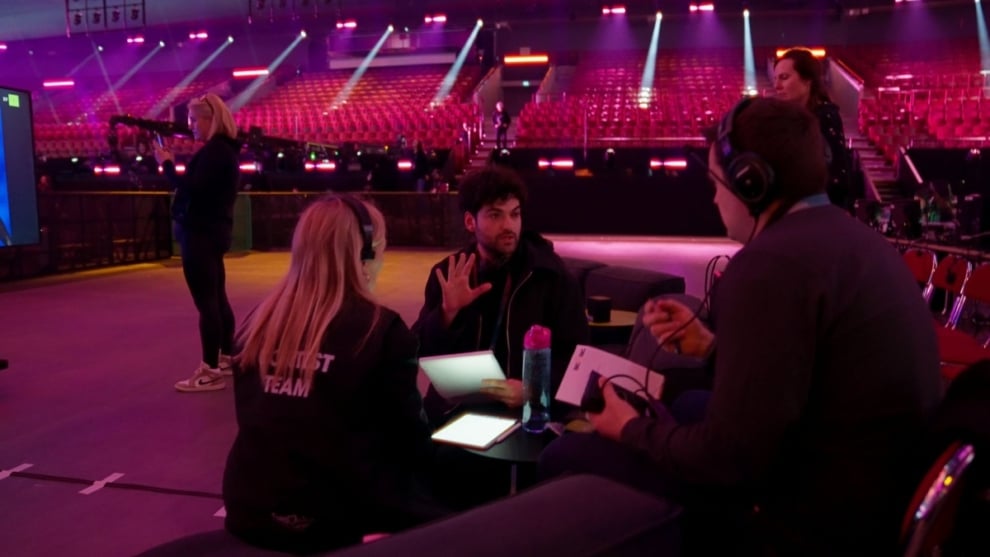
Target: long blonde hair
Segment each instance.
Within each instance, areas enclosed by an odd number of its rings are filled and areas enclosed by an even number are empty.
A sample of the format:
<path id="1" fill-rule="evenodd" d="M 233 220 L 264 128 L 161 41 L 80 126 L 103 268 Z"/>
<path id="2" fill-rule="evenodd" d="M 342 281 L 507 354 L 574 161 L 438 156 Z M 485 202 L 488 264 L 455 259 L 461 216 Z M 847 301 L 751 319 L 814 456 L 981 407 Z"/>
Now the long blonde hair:
<path id="1" fill-rule="evenodd" d="M 242 348 L 239 357 L 241 369 L 256 368 L 262 376 L 270 373 L 279 380 L 292 377 L 297 367 L 307 389 L 311 386 L 317 364 L 317 357 L 327 328 L 339 314 L 346 297 L 359 296 L 375 304 L 376 312 L 364 339 L 354 352 L 360 351 L 375 325 L 379 308 L 371 290 L 381 264 L 385 243 L 385 222 L 379 210 L 365 201 L 357 200 L 366 206 L 372 222 L 375 259 L 364 263 L 360 258 L 363 241 L 356 213 L 335 195 L 321 197 L 304 210 L 294 231 L 289 271 L 248 318 L 238 335 L 238 341 Z"/>
<path id="2" fill-rule="evenodd" d="M 217 134 L 221 134 L 235 140 L 237 136 L 237 127 L 231 112 L 221 98 L 212 92 L 205 95 L 191 100 L 188 104 L 188 111 L 197 115 L 211 117 L 212 120 L 208 134 L 203 140 L 207 141 Z"/>

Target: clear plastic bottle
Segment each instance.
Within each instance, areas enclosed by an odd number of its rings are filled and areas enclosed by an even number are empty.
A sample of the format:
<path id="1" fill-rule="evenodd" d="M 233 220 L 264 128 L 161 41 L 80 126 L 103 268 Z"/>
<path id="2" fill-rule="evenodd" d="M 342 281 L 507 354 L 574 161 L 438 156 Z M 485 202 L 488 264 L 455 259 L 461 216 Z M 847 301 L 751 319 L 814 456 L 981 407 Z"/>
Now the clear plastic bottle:
<path id="1" fill-rule="evenodd" d="M 522 363 L 522 380 L 524 391 L 524 401 L 522 421 L 524 430 L 530 433 L 542 433 L 547 428 L 550 418 L 551 338 L 550 330 L 539 325 L 533 325 L 526 333 L 523 343 L 524 349 Z"/>

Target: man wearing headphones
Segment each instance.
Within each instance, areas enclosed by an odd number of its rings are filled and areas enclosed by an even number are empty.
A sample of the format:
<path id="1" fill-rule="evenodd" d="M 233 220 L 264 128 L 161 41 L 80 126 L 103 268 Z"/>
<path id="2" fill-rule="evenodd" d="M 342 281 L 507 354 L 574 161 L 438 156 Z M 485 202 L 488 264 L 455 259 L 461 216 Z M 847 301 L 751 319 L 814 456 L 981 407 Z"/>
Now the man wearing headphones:
<path id="1" fill-rule="evenodd" d="M 603 383 L 604 410 L 588 416 L 597 433 L 566 435 L 545 450 L 540 468 L 549 475 L 570 471 L 599 473 L 675 499 L 684 505 L 685 544 L 689 554 L 878 555 L 896 552 L 900 522 L 925 464 L 915 449 L 940 398 L 937 350 L 929 312 L 899 255 L 883 238 L 828 203 L 821 134 L 814 116 L 801 106 L 774 99 L 745 99 L 724 117 L 712 141 L 708 162 L 718 208 L 730 237 L 745 244 L 726 269 L 713 300 L 713 331 L 709 331 L 681 304 L 662 300 L 647 306 L 643 321 L 664 348 L 676 347 L 683 354 L 706 358 L 715 379 L 706 407 L 693 423 L 677 419 L 657 404 L 655 416 L 642 416 Z"/>

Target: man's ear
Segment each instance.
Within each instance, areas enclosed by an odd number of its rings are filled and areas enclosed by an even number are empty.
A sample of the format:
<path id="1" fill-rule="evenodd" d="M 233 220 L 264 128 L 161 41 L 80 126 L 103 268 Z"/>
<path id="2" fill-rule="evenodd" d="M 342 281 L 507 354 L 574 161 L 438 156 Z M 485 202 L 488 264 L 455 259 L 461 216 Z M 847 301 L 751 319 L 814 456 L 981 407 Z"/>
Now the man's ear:
<path id="1" fill-rule="evenodd" d="M 464 225 L 467 231 L 474 234 L 476 227 L 476 220 L 474 216 L 469 211 L 465 211 L 464 216 Z"/>

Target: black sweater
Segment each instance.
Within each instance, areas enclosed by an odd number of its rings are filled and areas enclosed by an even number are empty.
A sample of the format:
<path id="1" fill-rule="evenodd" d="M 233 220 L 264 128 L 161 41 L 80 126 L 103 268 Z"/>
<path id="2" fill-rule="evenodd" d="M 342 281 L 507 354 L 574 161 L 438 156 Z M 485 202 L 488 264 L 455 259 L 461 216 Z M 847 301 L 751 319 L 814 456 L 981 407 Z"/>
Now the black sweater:
<path id="1" fill-rule="evenodd" d="M 358 524 L 392 511 L 401 513 L 413 486 L 413 479 L 430 453 L 429 433 L 416 384 L 417 368 L 417 340 L 395 312 L 381 307 L 373 330 L 361 350 L 357 349 L 372 323 L 376 307 L 364 300 L 348 300 L 325 334 L 319 362 L 321 367 L 307 393 L 296 380 L 275 384 L 263 382 L 256 369 L 236 370 L 234 377 L 238 434 L 228 457 L 223 481 L 223 495 L 228 512 L 295 514 L 331 520 L 343 513 Z"/>
<path id="2" fill-rule="evenodd" d="M 819 121 L 821 132 L 828 148 L 827 159 L 828 176 L 827 191 L 830 200 L 833 204 L 848 210 L 856 194 L 852 191 L 851 158 L 844 133 L 844 129 L 839 108 L 836 104 L 828 101 L 823 101 L 816 106 L 813 111 Z"/>
<path id="3" fill-rule="evenodd" d="M 442 292 L 435 271 L 439 268 L 446 276 L 447 258 L 432 267 L 425 289 L 425 301 L 413 330 L 420 336 L 422 355 L 446 354 L 488 349 L 495 338 L 494 353 L 508 378 L 521 378 L 522 344 L 525 333 L 534 323 L 550 328 L 552 337 L 552 393 L 556 392 L 576 345 L 588 342 L 589 332 L 581 286 L 553 250 L 552 244 L 537 233 L 525 232 L 520 237 L 520 243 L 506 270 L 512 276 L 505 314 L 500 321 L 498 315 L 504 291 L 505 277 L 494 273 L 493 288 L 459 312 L 448 329 L 442 324 Z M 473 244 L 460 253 L 477 253 L 477 247 Z M 499 327 L 497 332 L 493 330 L 497 323 Z"/>
<path id="4" fill-rule="evenodd" d="M 762 232 L 735 256 L 721 280 L 714 303 L 716 342 L 714 388 L 704 421 L 681 427 L 668 417 L 634 419 L 622 430 L 622 441 L 647 453 L 666 473 L 687 484 L 745 489 L 759 508 L 759 543 L 784 555 L 887 555 L 895 548 L 900 520 L 917 479 L 914 449 L 940 397 L 937 348 L 930 315 L 906 266 L 885 239 L 831 205 L 790 213 Z"/>
<path id="5" fill-rule="evenodd" d="M 239 158 L 240 142 L 217 133 L 197 151 L 189 163 L 184 176 L 177 176 L 174 164 L 167 162 L 163 165 L 164 172 L 176 189 L 172 210 L 173 220 L 182 227 L 186 234 L 198 234 L 214 236 L 230 236 L 233 224 L 233 209 L 239 183 Z"/>

